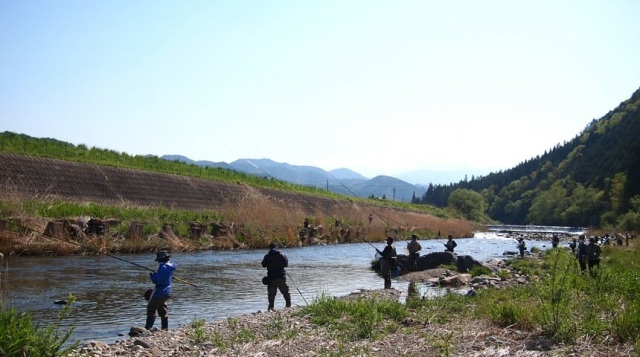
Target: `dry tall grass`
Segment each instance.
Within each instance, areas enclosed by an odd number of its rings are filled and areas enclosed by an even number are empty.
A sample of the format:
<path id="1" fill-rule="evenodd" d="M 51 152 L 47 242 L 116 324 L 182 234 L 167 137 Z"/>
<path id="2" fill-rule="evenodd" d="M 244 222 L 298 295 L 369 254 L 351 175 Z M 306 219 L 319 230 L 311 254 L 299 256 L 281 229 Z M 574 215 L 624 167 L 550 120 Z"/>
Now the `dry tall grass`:
<path id="1" fill-rule="evenodd" d="M 247 248 L 264 248 L 274 241 L 286 246 L 296 246 L 302 243 L 299 234 L 305 219 L 309 219 L 313 227 L 317 229 L 319 241 L 323 243 L 382 242 L 388 236 L 404 239 L 415 233 L 423 239 L 434 238 L 439 236 L 469 237 L 481 226 L 462 219 L 445 219 L 424 213 L 387 207 L 339 203 L 325 207 L 311 206 L 313 213 L 309 214 L 309 207 L 301 207 L 300 203 L 279 201 L 257 193 L 245 197 L 240 204 L 228 203 L 215 214 L 230 228 L 227 236 L 215 237 L 207 233 L 200 237 L 192 237 L 189 232 L 159 232 L 142 237 L 126 237 L 127 228 L 113 229 L 115 233 L 102 236 L 72 237 L 48 237 L 43 233 L 51 218 L 30 216 L 19 202 L 10 205 L 13 217 L 0 216 L 0 249 L 0 253 L 7 255 L 62 255 L 86 253 L 93 254 L 116 252 L 129 253 L 154 251 L 162 248 L 177 251 Z M 189 222 L 162 222 L 163 217 L 156 215 L 151 218 L 140 219 L 142 224 L 152 227 L 161 227 L 177 225 L 188 228 Z M 73 220 L 88 218 L 80 216 L 66 218 Z M 139 217 L 127 217 L 128 221 Z M 120 219 L 123 217 L 102 217 Z M 374 218 L 369 221 L 370 213 Z M 147 210 L 153 212 L 153 207 Z"/>

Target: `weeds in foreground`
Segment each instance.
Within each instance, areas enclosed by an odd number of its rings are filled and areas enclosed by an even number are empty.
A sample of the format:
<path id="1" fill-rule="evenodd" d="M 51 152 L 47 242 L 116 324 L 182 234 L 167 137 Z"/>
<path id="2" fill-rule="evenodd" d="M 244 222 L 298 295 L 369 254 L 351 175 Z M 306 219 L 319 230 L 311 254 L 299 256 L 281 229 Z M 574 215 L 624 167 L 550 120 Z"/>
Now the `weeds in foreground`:
<path id="1" fill-rule="evenodd" d="M 454 349 L 453 343 L 455 342 L 456 338 L 453 331 L 438 334 L 428 335 L 427 338 L 432 346 L 438 351 L 438 355 L 446 357 L 452 356 Z"/>
<path id="2" fill-rule="evenodd" d="M 540 316 L 540 323 L 542 328 L 545 333 L 552 336 L 561 341 L 567 342 L 575 339 L 577 330 L 574 327 L 572 310 L 570 301 L 573 296 L 569 282 L 576 279 L 574 265 L 573 258 L 564 252 L 558 249 L 554 249 L 547 252 L 545 259 L 545 266 L 547 266 L 543 279 L 544 283 L 533 285 L 537 287 L 536 294 L 540 301 L 538 312 Z"/>
<path id="3" fill-rule="evenodd" d="M 507 264 L 520 273 L 531 277 L 534 276 L 540 276 L 542 273 L 542 263 L 537 259 L 524 258 L 524 259 L 517 258 L 507 261 Z"/>
<path id="4" fill-rule="evenodd" d="M 487 318 L 499 327 L 514 327 L 530 331 L 538 329 L 558 342 L 571 343 L 581 336 L 594 336 L 596 343 L 605 336 L 611 336 L 619 343 L 639 344 L 640 336 L 640 301 L 636 298 L 640 293 L 640 266 L 638 258 L 638 247 L 626 249 L 612 247 L 603 249 L 603 259 L 596 274 L 583 273 L 576 267 L 575 258 L 570 252 L 558 249 L 547 251 L 542 259 L 512 259 L 509 264 L 521 273 L 528 273 L 531 283 L 497 289 L 478 289 L 475 298 L 452 293 L 433 298 L 417 298 L 407 299 L 406 306 L 412 317 L 430 324 L 446 324 L 454 320 L 467 317 L 483 319 Z M 441 353 L 447 355 L 446 338 L 431 342 L 442 345 Z"/>
<path id="5" fill-rule="evenodd" d="M 519 328 L 525 330 L 532 330 L 536 325 L 534 313 L 538 308 L 537 302 L 528 298 L 534 292 L 528 287 L 523 287 L 518 289 L 507 289 L 491 291 L 487 290 L 482 290 L 478 292 L 476 301 L 478 314 L 489 318 L 495 324 L 501 327 L 517 326 Z"/>
<path id="6" fill-rule="evenodd" d="M 373 352 L 369 349 L 365 347 L 354 345 L 356 346 L 343 342 L 338 342 L 336 351 L 334 351 L 326 347 L 322 347 L 317 353 L 318 356 L 325 357 L 332 357 L 355 356 L 374 356 Z"/>
<path id="7" fill-rule="evenodd" d="M 65 356 L 78 346 L 79 341 L 70 344 L 66 344 L 74 330 L 74 327 L 65 332 L 60 331 L 58 323 L 53 323 L 45 327 L 41 327 L 33 321 L 29 313 L 20 313 L 14 308 L 5 309 L 4 307 L 0 307 L 0 356 L 7 357 L 42 356 Z M 71 293 L 68 297 L 69 304 L 64 306 L 58 314 L 58 319 L 61 320 L 69 316 L 72 304 L 75 302 L 75 297 Z"/>
<path id="8" fill-rule="evenodd" d="M 640 303 L 636 298 L 640 292 L 640 269 L 637 258 L 637 246 L 633 250 L 609 248 L 603 250 L 603 259 L 596 274 L 583 273 L 577 268 L 574 256 L 567 251 L 555 249 L 547 252 L 541 264 L 530 261 L 532 259 L 516 259 L 513 263 L 518 269 L 531 272 L 533 282 L 527 286 L 512 287 L 502 290 L 485 290 L 478 294 L 478 310 L 481 315 L 488 316 L 493 321 L 501 326 L 515 324 L 523 328 L 539 327 L 547 335 L 553 337 L 556 341 L 570 343 L 580 336 L 612 336 L 620 343 L 635 343 L 640 336 Z"/>
<path id="9" fill-rule="evenodd" d="M 394 332 L 398 327 L 398 322 L 408 316 L 406 306 L 396 301 L 383 300 L 378 301 L 371 298 L 337 299 L 323 294 L 315 300 L 313 304 L 306 306 L 302 309 L 302 314 L 309 315 L 314 324 L 328 327 L 336 339 L 344 342 L 365 339 L 378 339 L 387 332 Z"/>
<path id="10" fill-rule="evenodd" d="M 298 334 L 298 330 L 294 327 L 285 319 L 278 313 L 267 323 L 267 327 L 265 331 L 264 337 L 269 340 L 278 339 L 290 339 Z"/>
<path id="11" fill-rule="evenodd" d="M 484 266 L 474 266 L 470 271 L 471 276 L 474 277 L 484 275 L 490 275 L 494 272 L 492 270 Z"/>
<path id="12" fill-rule="evenodd" d="M 434 298 L 411 299 L 407 301 L 407 307 L 415 312 L 417 318 L 423 320 L 427 323 L 445 324 L 453 320 L 458 319 L 462 316 L 472 316 L 475 309 L 471 298 L 457 293 L 450 292 L 441 296 Z"/>
<path id="13" fill-rule="evenodd" d="M 225 350 L 235 344 L 240 344 L 254 342 L 257 338 L 256 333 L 250 328 L 246 326 L 242 326 L 238 320 L 234 318 L 230 318 L 226 320 L 227 326 L 232 333 L 227 336 L 224 336 L 216 331 L 211 331 L 205 328 L 207 322 L 203 319 L 199 319 L 195 318 L 189 326 L 187 333 L 188 337 L 196 343 L 211 342 L 218 348 Z"/>
<path id="14" fill-rule="evenodd" d="M 235 334 L 232 336 L 231 341 L 232 344 L 252 342 L 256 340 L 256 335 L 254 331 L 248 327 L 241 324 L 238 319 L 232 318 L 227 319 L 227 323 L 230 328 Z"/>
<path id="15" fill-rule="evenodd" d="M 191 323 L 187 332 L 187 336 L 196 343 L 199 344 L 210 340 L 210 336 L 206 332 L 204 328 L 207 320 L 195 318 Z"/>

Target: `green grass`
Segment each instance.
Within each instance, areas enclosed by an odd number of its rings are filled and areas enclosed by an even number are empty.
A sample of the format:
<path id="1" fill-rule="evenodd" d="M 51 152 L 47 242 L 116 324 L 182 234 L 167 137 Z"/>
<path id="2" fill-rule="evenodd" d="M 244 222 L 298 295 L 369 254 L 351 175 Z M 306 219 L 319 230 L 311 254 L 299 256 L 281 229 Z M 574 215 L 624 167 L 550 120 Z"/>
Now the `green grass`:
<path id="1" fill-rule="evenodd" d="M 572 344 L 578 337 L 587 336 L 595 342 L 601 342 L 608 336 L 613 337 L 616 342 L 638 345 L 640 338 L 640 292 L 640 250 L 636 245 L 629 249 L 617 247 L 604 247 L 600 267 L 592 274 L 580 273 L 573 255 L 569 251 L 558 249 L 546 251 L 542 259 L 512 259 L 509 264 L 521 273 L 529 275 L 531 282 L 525 285 L 519 285 L 497 289 L 479 289 L 474 298 L 452 293 L 429 299 L 411 299 L 406 302 L 412 318 L 439 324 L 445 324 L 455 319 L 464 318 L 488 319 L 497 326 L 504 327 L 514 326 L 524 330 L 539 330 L 557 342 Z M 446 339 L 439 338 L 438 343 L 447 347 Z"/>
<path id="2" fill-rule="evenodd" d="M 484 275 L 489 275 L 493 274 L 493 271 L 489 268 L 482 266 L 474 266 L 470 271 L 471 276 L 474 277 Z"/>
<path id="3" fill-rule="evenodd" d="M 42 356 L 48 356 L 53 357 L 66 355 L 72 350 L 78 346 L 79 342 L 67 343 L 75 328 L 72 328 L 67 331 L 61 331 L 57 322 L 44 327 L 33 321 L 29 313 L 20 313 L 13 308 L 8 308 L 0 307 L 0 356 L 7 357 Z M 71 306 L 75 300 L 75 296 L 69 295 L 68 299 L 71 303 L 65 306 L 58 314 L 58 319 L 66 318 L 70 312 Z"/>
<path id="4" fill-rule="evenodd" d="M 541 269 L 532 269 L 535 273 L 534 282 L 528 287 L 511 288 L 509 292 L 519 292 L 525 289 L 532 289 L 520 301 L 525 306 L 530 306 L 535 311 L 534 320 L 536 326 L 541 328 L 546 334 L 561 342 L 570 342 L 583 335 L 603 336 L 612 335 L 620 342 L 634 342 L 638 337 L 638 313 L 640 306 L 635 297 L 640 290 L 640 282 L 638 278 L 640 271 L 636 254 L 628 250 L 605 248 L 603 254 L 605 258 L 595 274 L 580 273 L 573 255 L 563 250 L 551 250 L 546 252 Z"/>
<path id="5" fill-rule="evenodd" d="M 409 315 L 406 306 L 396 301 L 382 300 L 375 300 L 370 298 L 338 299 L 325 295 L 321 295 L 312 304 L 305 306 L 302 310 L 302 314 L 309 315 L 313 323 L 322 326 L 326 326 L 336 339 L 343 342 L 354 341 L 362 339 L 377 339 L 398 329 L 400 321 Z"/>

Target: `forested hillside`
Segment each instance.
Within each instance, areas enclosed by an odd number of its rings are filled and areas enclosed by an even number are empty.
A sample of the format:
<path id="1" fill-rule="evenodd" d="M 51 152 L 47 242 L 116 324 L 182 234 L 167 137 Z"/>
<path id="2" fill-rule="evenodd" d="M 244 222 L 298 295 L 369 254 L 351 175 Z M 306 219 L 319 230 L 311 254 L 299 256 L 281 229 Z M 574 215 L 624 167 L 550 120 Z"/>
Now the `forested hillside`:
<path id="1" fill-rule="evenodd" d="M 442 206 L 450 205 L 451 193 L 457 190 L 455 197 L 459 200 L 461 196 L 473 203 L 474 207 L 466 209 L 486 212 L 493 220 L 515 224 L 536 224 L 578 226 L 597 226 L 621 229 L 640 229 L 640 88 L 627 100 L 598 120 L 594 120 L 578 135 L 570 141 L 555 147 L 550 151 L 520 164 L 512 169 L 449 185 L 430 186 L 425 194 L 421 197 L 420 202 Z"/>

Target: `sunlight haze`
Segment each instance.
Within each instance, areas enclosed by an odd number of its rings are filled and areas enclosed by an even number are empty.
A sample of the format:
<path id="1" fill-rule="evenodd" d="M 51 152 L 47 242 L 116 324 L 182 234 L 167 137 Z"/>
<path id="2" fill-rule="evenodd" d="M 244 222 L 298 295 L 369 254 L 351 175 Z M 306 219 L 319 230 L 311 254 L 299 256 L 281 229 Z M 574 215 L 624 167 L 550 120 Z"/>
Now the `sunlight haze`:
<path id="1" fill-rule="evenodd" d="M 348 168 L 370 178 L 379 175 L 397 176 L 414 171 L 466 171 L 470 176 L 507 169 L 575 137 L 594 119 L 601 118 L 640 87 L 640 2 L 636 1 L 315 1 L 4 1 L 0 4 L 0 129 L 132 154 L 183 155 L 191 159 L 230 162 L 243 158 L 265 158 L 294 165 L 318 166 L 326 170 Z"/>

